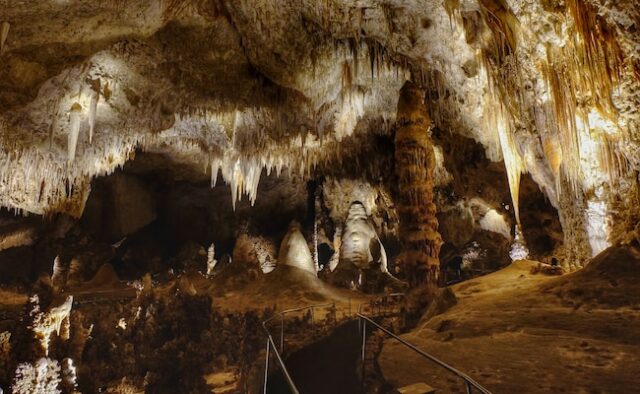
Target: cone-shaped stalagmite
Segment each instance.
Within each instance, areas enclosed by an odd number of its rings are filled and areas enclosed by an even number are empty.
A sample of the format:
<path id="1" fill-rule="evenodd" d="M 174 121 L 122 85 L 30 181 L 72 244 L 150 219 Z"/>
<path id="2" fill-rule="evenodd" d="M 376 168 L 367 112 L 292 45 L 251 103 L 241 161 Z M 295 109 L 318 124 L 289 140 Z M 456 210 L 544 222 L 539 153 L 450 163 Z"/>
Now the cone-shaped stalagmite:
<path id="1" fill-rule="evenodd" d="M 402 250 L 398 259 L 403 275 L 413 286 L 427 281 L 433 283 L 437 280 L 439 269 L 439 253 L 442 242 L 438 229 L 438 222 L 436 216 L 436 207 L 433 201 L 433 194 L 435 159 L 431 137 L 431 128 L 432 122 L 423 104 L 423 93 L 412 82 L 408 82 L 402 87 L 397 110 L 397 127 L 395 137 L 395 169 L 398 185 L 397 207 L 400 219 L 400 236 L 402 244 Z"/>

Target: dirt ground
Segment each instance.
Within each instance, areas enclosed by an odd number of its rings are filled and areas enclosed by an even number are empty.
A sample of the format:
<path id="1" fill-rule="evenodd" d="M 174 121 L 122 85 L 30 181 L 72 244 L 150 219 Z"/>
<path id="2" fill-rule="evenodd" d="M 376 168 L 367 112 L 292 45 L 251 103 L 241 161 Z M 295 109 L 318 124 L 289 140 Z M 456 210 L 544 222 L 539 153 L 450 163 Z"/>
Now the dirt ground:
<path id="1" fill-rule="evenodd" d="M 442 314 L 421 322 L 417 328 L 404 336 L 406 340 L 466 373 L 494 393 L 631 393 L 640 391 L 640 250 L 630 247 L 620 247 L 606 250 L 581 271 L 561 276 L 531 275 L 531 269 L 538 263 L 527 261 L 515 262 L 503 270 L 451 287 L 458 299 L 458 304 Z M 392 340 L 387 340 L 379 359 L 379 363 L 385 377 L 396 388 L 423 381 L 437 389 L 438 393 L 464 392 L 462 381 Z"/>

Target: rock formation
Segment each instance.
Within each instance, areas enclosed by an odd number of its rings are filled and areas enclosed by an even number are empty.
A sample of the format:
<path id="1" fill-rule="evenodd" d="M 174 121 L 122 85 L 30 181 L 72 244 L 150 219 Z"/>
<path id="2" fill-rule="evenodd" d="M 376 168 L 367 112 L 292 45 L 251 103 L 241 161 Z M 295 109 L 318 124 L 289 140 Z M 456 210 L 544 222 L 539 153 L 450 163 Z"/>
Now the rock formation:
<path id="1" fill-rule="evenodd" d="M 395 169 L 398 182 L 397 208 L 400 220 L 400 237 L 403 248 L 398 260 L 403 274 L 411 283 L 416 284 L 428 281 L 434 284 L 438 278 L 440 267 L 439 255 L 442 239 L 438 231 L 437 210 L 434 200 L 434 182 L 435 158 L 432 141 L 430 137 L 432 122 L 423 105 L 422 92 L 414 85 L 408 82 L 402 88 L 398 104 L 397 127 L 395 138 Z"/>
<path id="2" fill-rule="evenodd" d="M 206 271 L 206 275 L 209 276 L 213 275 L 213 273 L 218 261 L 215 258 L 215 245 L 212 243 L 209 247 L 207 252 Z"/>
<path id="3" fill-rule="evenodd" d="M 282 241 L 278 255 L 278 263 L 281 265 L 290 266 L 307 271 L 317 276 L 317 271 L 308 244 L 301 231 L 301 227 L 300 223 L 296 221 L 292 221 L 290 225 L 287 233 Z"/>

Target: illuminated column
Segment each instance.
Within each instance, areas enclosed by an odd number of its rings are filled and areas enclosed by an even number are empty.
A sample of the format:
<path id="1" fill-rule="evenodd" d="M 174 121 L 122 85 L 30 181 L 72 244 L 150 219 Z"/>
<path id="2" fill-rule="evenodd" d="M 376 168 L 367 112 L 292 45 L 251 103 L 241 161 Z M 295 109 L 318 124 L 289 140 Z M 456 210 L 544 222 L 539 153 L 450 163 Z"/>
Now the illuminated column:
<path id="1" fill-rule="evenodd" d="M 402 89 L 398 103 L 395 140 L 395 170 L 397 178 L 397 208 L 400 220 L 400 236 L 402 248 L 398 261 L 403 275 L 411 285 L 418 285 L 426 282 L 437 283 L 439 269 L 439 253 L 442 242 L 438 229 L 438 222 L 436 216 L 436 207 L 433 201 L 433 194 L 435 159 L 431 137 L 431 128 L 432 122 L 423 104 L 423 92 L 410 82 L 406 82 Z"/>

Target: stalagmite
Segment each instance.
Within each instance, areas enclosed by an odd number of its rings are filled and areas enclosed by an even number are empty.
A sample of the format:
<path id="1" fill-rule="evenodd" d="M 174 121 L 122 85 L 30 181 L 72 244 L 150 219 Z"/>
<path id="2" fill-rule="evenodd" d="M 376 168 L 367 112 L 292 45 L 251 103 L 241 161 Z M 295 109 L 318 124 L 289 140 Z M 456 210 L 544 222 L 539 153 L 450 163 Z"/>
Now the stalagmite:
<path id="1" fill-rule="evenodd" d="M 309 272 L 317 276 L 317 273 L 310 250 L 302 233 L 300 224 L 296 221 L 292 221 L 289 227 L 289 229 L 281 244 L 278 256 L 278 260 L 281 264 L 295 267 Z"/>
<path id="2" fill-rule="evenodd" d="M 67 273 L 66 270 L 62 264 L 59 256 L 56 256 L 54 260 L 53 266 L 52 281 L 53 285 L 57 288 L 62 288 L 66 283 L 66 277 Z"/>
<path id="3" fill-rule="evenodd" d="M 213 275 L 213 272 L 217 264 L 217 260 L 215 258 L 215 247 L 213 243 L 212 243 L 208 249 L 207 256 L 207 272 L 206 274 L 208 277 Z"/>
<path id="4" fill-rule="evenodd" d="M 75 157 L 78 138 L 80 130 L 80 126 L 82 114 L 82 108 L 80 104 L 76 102 L 72 106 L 70 110 L 69 121 L 68 144 L 67 148 L 68 150 L 68 162 L 72 163 Z"/>
<path id="5" fill-rule="evenodd" d="M 400 236 L 402 248 L 398 261 L 406 278 L 415 285 L 427 282 L 434 283 L 438 280 L 439 266 L 439 252 L 443 241 L 437 229 L 436 206 L 433 201 L 433 194 L 435 159 L 431 137 L 431 121 L 423 104 L 423 94 L 413 83 L 407 82 L 402 88 L 398 104 L 397 123 L 398 128 L 395 137 L 395 169 L 398 181 L 397 207 L 400 221 Z"/>
<path id="6" fill-rule="evenodd" d="M 517 225 L 515 231 L 515 236 L 514 241 L 511 246 L 509 254 L 512 261 L 525 260 L 529 258 L 529 251 L 524 240 L 522 232 Z"/>
<path id="7" fill-rule="evenodd" d="M 6 38 L 7 39 L 10 28 L 10 23 L 6 21 L 3 21 L 0 25 L 0 56 L 3 52 L 5 47 Z"/>
<path id="8" fill-rule="evenodd" d="M 47 312 L 40 311 L 39 306 L 39 300 L 37 296 L 33 296 L 34 309 L 30 312 L 33 318 L 32 329 L 36 337 L 39 341 L 46 355 L 48 355 L 51 336 L 54 332 L 64 340 L 69 340 L 69 318 L 73 303 L 73 296 L 68 296 L 63 304 L 53 307 Z"/>
<path id="9" fill-rule="evenodd" d="M 345 224 L 340 250 L 340 262 L 338 268 L 345 263 L 352 264 L 361 269 L 378 268 L 383 272 L 387 272 L 386 261 L 386 253 L 367 215 L 364 205 L 361 202 L 357 201 L 351 204 Z"/>

